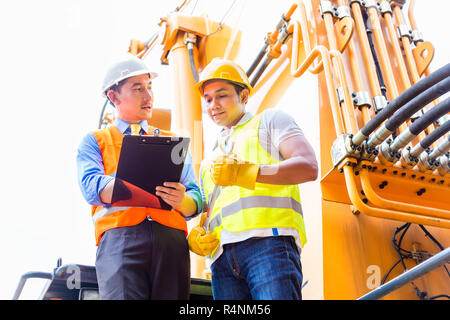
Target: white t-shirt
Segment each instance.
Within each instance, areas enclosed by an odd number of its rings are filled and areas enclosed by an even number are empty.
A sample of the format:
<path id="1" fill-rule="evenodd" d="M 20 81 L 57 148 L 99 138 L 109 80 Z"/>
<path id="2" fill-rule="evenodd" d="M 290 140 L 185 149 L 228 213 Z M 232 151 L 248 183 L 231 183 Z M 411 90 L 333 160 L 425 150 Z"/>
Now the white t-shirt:
<path id="1" fill-rule="evenodd" d="M 279 145 L 287 139 L 293 136 L 303 135 L 303 132 L 292 117 L 283 111 L 271 109 L 262 112 L 259 130 L 259 140 L 262 147 L 274 158 L 281 161 L 284 160 L 279 151 Z M 263 228 L 257 229 L 246 230 L 242 232 L 230 232 L 224 229 L 221 231 L 221 241 L 220 246 L 212 258 L 206 260 L 211 264 L 223 253 L 223 245 L 243 241 L 253 237 L 286 236 L 293 236 L 300 254 L 301 252 L 301 243 L 299 233 L 297 230 L 290 228 Z M 232 134 L 237 126 L 245 123 L 254 116 L 247 111 L 238 123 L 230 129 L 224 128 L 219 135 L 223 136 Z"/>

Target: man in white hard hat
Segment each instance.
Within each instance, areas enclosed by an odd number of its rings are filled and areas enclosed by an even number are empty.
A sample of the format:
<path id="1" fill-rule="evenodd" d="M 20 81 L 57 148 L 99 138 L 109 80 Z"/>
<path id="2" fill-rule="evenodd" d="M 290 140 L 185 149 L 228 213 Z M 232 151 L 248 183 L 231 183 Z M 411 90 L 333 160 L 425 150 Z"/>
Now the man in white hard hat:
<path id="1" fill-rule="evenodd" d="M 113 125 L 86 135 L 79 146 L 77 158 L 79 184 L 83 195 L 92 208 L 92 216 L 95 227 L 95 238 L 97 247 L 96 270 L 101 299 L 189 299 L 190 265 L 188 245 L 186 239 L 187 232 L 186 219 L 200 212 L 202 205 L 201 195 L 193 169 L 191 155 L 187 155 L 180 182 L 167 182 L 156 188 L 156 194 L 174 209 L 169 210 L 135 207 L 116 207 L 110 205 L 121 145 L 124 135 L 130 134 L 151 135 L 155 131 L 147 122 L 151 117 L 153 105 L 152 81 L 156 76 L 141 60 L 131 55 L 112 65 L 107 72 L 103 83 L 102 92 L 116 108 L 118 116 Z M 160 135 L 174 135 L 169 132 L 160 129 Z"/>
<path id="2" fill-rule="evenodd" d="M 200 171 L 200 183 L 206 203 L 210 205 L 214 187 L 220 185 L 220 191 L 210 211 L 206 228 L 201 223 L 191 231 L 187 238 L 191 251 L 203 256 L 209 255 L 211 263 L 213 299 L 263 300 L 282 299 L 301 299 L 302 273 L 300 258 L 301 247 L 307 242 L 298 184 L 316 179 L 318 167 L 313 149 L 292 117 L 281 111 L 272 109 L 255 116 L 244 110 L 252 89 L 243 69 L 232 61 L 215 58 L 202 71 L 197 87 L 205 101 L 207 112 L 213 122 L 222 127 L 221 136 L 211 155 L 212 160 L 203 162 Z"/>

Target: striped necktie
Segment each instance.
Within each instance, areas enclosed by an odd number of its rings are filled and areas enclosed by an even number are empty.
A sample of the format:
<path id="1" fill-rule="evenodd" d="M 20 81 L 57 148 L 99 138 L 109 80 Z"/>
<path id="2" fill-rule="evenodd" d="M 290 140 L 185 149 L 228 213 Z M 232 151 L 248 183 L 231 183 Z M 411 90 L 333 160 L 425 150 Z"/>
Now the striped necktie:
<path id="1" fill-rule="evenodd" d="M 138 124 L 130 124 L 131 131 L 131 135 L 140 135 L 141 126 Z"/>

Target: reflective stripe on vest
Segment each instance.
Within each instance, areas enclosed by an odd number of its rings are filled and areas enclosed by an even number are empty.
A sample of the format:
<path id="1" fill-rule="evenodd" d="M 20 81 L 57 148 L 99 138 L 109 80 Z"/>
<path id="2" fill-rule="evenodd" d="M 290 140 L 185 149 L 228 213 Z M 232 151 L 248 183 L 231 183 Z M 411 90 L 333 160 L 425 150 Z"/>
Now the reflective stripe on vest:
<path id="1" fill-rule="evenodd" d="M 295 200 L 291 198 L 282 197 L 260 196 L 252 196 L 240 199 L 236 202 L 222 208 L 222 215 L 216 215 L 209 223 L 209 229 L 213 230 L 222 224 L 222 217 L 227 217 L 237 213 L 242 210 L 256 207 L 275 208 L 293 209 L 294 211 L 303 216 L 301 204 Z"/>
<path id="2" fill-rule="evenodd" d="M 277 208 L 292 209 L 301 215 L 302 215 L 302 211 L 301 204 L 294 199 L 285 197 L 259 196 L 250 196 L 248 197 L 239 199 L 238 201 L 231 204 L 222 208 L 222 217 L 226 217 L 236 213 L 243 209 L 246 209 L 256 207 L 273 208 Z"/>
<path id="3" fill-rule="evenodd" d="M 241 210 L 253 208 L 258 207 L 270 208 L 275 209 L 292 209 L 296 212 L 303 217 L 302 208 L 300 203 L 295 200 L 291 198 L 282 197 L 260 196 L 252 196 L 240 199 L 236 202 L 222 208 L 222 214 L 215 215 L 209 222 L 209 229 L 213 231 L 214 229 L 222 224 L 222 217 L 225 218 L 241 211 Z"/>
<path id="4" fill-rule="evenodd" d="M 123 211 L 131 208 L 129 207 L 105 207 L 99 211 L 96 212 L 92 217 L 92 219 L 94 223 L 99 219 L 104 216 L 108 214 L 114 213 L 119 211 Z"/>

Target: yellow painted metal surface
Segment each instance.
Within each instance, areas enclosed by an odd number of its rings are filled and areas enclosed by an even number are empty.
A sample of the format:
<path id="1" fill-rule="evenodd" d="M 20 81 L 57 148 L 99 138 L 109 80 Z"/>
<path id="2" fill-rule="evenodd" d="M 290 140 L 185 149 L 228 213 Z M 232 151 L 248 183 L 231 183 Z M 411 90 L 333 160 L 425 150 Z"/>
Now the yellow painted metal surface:
<path id="1" fill-rule="evenodd" d="M 398 254 L 393 248 L 391 241 L 394 231 L 403 223 L 390 220 L 371 217 L 363 214 L 354 214 L 350 205 L 332 201 L 322 200 L 323 233 L 324 273 L 324 299 L 355 299 L 379 286 L 382 278 L 398 259 Z M 443 268 L 439 268 L 414 283 L 423 291 L 427 291 L 430 296 L 448 292 L 448 276 Z M 431 253 L 439 252 L 439 248 L 426 237 L 417 225 L 413 225 L 405 237 L 401 246 L 410 250 L 415 246 L 419 250 L 425 250 Z M 418 299 L 412 285 L 408 285 L 385 297 L 385 299 Z M 448 248 L 449 244 L 448 234 L 440 228 L 426 227 L 436 238 L 440 239 L 443 246 Z M 391 273 L 387 281 L 403 273 L 402 265 L 397 265 Z M 410 259 L 404 259 L 409 269 L 417 263 Z"/>
<path id="2" fill-rule="evenodd" d="M 440 250 L 424 233 L 417 224 L 422 224 L 440 241 L 444 248 L 449 246 L 450 208 L 449 200 L 450 192 L 450 180 L 433 173 L 425 173 L 395 166 L 385 166 L 377 162 L 362 162 L 353 160 L 355 167 L 351 165 L 343 168 L 348 174 L 333 166 L 329 152 L 339 130 L 331 126 L 333 120 L 329 95 L 326 89 L 326 79 L 324 75 L 319 75 L 320 140 L 322 179 L 323 273 L 325 299 L 355 299 L 379 286 L 382 278 L 399 258 L 391 243 L 395 230 L 407 221 L 414 223 L 403 240 L 402 247 L 412 250 L 435 253 Z M 355 91 L 361 87 L 370 88 L 374 95 L 381 93 L 370 54 L 358 38 L 353 38 L 357 45 L 352 44 L 343 53 L 344 57 L 358 54 L 355 50 L 360 49 L 360 57 L 354 57 L 349 64 L 363 65 L 361 72 L 363 76 L 359 75 L 355 66 L 346 69 L 346 76 L 350 79 Z M 395 97 L 399 94 L 396 81 L 403 80 L 402 87 L 406 89 L 409 85 L 405 82 L 408 76 L 398 69 L 390 67 L 389 56 L 395 56 L 391 46 L 385 47 L 379 17 L 376 12 L 372 12 L 371 20 L 378 28 L 375 42 L 386 53 L 381 55 L 383 73 L 386 77 L 389 97 Z M 413 283 L 422 291 L 427 291 L 428 297 L 443 293 L 448 294 L 450 288 L 446 271 L 441 267 Z M 328 46 L 324 22 L 318 11 L 319 1 L 312 1 L 319 43 Z M 419 299 L 412 284 L 404 287 L 385 297 L 385 299 Z M 368 115 L 367 110 L 354 109 L 354 115 L 360 129 L 373 115 Z M 399 264 L 391 272 L 387 281 L 403 272 L 403 267 Z M 361 21 L 356 22 L 361 39 L 366 37 Z M 408 269 L 421 261 L 411 259 L 404 259 Z M 350 190 L 348 179 L 354 181 L 354 190 Z M 360 11 L 359 4 L 353 3 L 356 12 Z M 362 82 L 363 77 L 371 81 Z"/>

